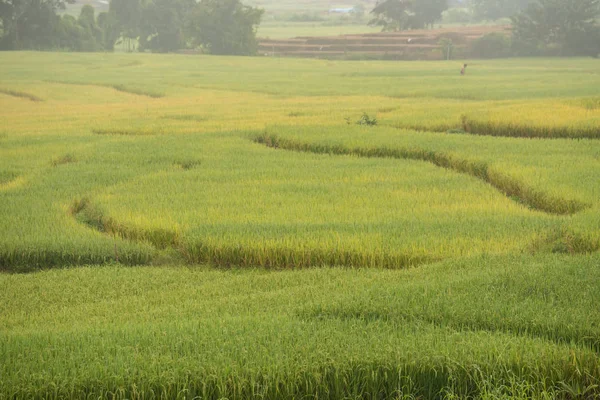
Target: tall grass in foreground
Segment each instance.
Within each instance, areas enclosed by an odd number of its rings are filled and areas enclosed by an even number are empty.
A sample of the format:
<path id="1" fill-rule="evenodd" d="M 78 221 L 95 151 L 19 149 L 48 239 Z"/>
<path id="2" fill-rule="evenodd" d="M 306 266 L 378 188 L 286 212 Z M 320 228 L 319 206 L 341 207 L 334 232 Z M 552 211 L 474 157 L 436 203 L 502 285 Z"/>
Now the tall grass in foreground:
<path id="1" fill-rule="evenodd" d="M 552 256 L 478 257 L 461 261 L 456 260 L 403 271 L 324 269 L 270 273 L 254 270 L 221 272 L 199 268 L 152 268 L 96 267 L 51 271 L 30 275 L 0 275 L 0 327 L 0 397 L 80 398 L 85 397 L 149 398 L 408 398 L 527 398 L 590 399 L 598 397 L 600 314 L 594 311 L 600 284 L 597 255 L 572 257 Z"/>

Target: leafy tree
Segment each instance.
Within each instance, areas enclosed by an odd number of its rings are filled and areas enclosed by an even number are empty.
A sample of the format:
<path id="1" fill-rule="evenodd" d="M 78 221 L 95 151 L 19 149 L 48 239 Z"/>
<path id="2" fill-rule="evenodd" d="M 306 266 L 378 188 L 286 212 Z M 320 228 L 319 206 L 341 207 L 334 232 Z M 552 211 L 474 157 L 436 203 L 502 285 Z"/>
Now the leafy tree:
<path id="1" fill-rule="evenodd" d="M 185 46 L 184 23 L 186 17 L 196 4 L 194 0 L 155 0 L 144 7 L 140 29 L 140 46 L 141 50 L 146 49 L 159 52 L 165 52 L 177 50 Z"/>
<path id="2" fill-rule="evenodd" d="M 519 51 L 525 55 L 538 53 L 545 54 L 568 55 L 588 55 L 597 56 L 600 52 L 600 28 L 597 20 L 600 13 L 600 0 L 540 0 L 531 4 L 513 18 L 513 37 Z"/>
<path id="3" fill-rule="evenodd" d="M 533 0 L 471 0 L 471 7 L 472 7 L 476 18 L 487 20 L 494 20 L 511 17 L 523 9 L 527 7 Z"/>
<path id="4" fill-rule="evenodd" d="M 0 0 L 0 17 L 2 28 L 2 37 L 0 41 L 0 47 L 7 49 L 42 48 L 53 47 L 55 39 L 55 33 L 57 26 L 60 22 L 60 18 L 56 14 L 57 9 L 65 9 L 65 3 L 73 3 L 75 0 Z"/>
<path id="5" fill-rule="evenodd" d="M 442 18 L 442 13 L 448 9 L 448 5 L 447 0 L 415 0 L 413 6 L 415 25 L 421 27 L 425 27 L 429 26 L 433 28 L 434 23 Z"/>
<path id="6" fill-rule="evenodd" d="M 243 5 L 239 0 L 201 0 L 194 8 L 187 22 L 187 31 L 194 44 L 203 46 L 213 54 L 234 55 L 250 55 L 255 54 L 257 49 L 256 28 L 262 17 L 264 10 Z"/>
<path id="7" fill-rule="evenodd" d="M 78 24 L 82 29 L 82 33 L 80 51 L 90 51 L 88 52 L 98 51 L 103 49 L 103 31 L 98 27 L 95 16 L 95 11 L 93 7 L 89 5 L 84 5 L 81 10 L 78 20 Z"/>
<path id="8" fill-rule="evenodd" d="M 422 28 L 428 26 L 433 26 L 434 22 L 441 19 L 442 13 L 448 8 L 448 4 L 447 0 L 384 0 L 379 2 L 371 12 L 376 17 L 368 24 L 382 26 L 384 31 L 389 31 Z"/>
<path id="9" fill-rule="evenodd" d="M 128 49 L 132 50 L 132 40 L 138 39 L 140 32 L 140 26 L 142 14 L 143 4 L 141 0 L 111 0 L 109 6 L 109 13 L 113 22 L 110 26 L 114 30 L 113 35 L 127 39 Z"/>
<path id="10" fill-rule="evenodd" d="M 386 0 L 378 2 L 371 12 L 375 17 L 369 22 L 369 25 L 381 26 L 383 31 L 394 31 L 407 29 L 411 28 L 411 0 Z"/>
<path id="11" fill-rule="evenodd" d="M 74 51 L 84 51 L 84 47 L 82 44 L 85 32 L 76 18 L 70 15 L 63 15 L 58 26 L 56 31 L 57 43 L 57 47 L 61 49 L 68 49 Z"/>
<path id="12" fill-rule="evenodd" d="M 102 46 L 105 51 L 110 51 L 114 50 L 115 42 L 119 39 L 120 35 L 117 28 L 117 22 L 112 14 L 108 12 L 102 12 L 98 14 L 97 21 L 97 25 L 102 33 Z"/>

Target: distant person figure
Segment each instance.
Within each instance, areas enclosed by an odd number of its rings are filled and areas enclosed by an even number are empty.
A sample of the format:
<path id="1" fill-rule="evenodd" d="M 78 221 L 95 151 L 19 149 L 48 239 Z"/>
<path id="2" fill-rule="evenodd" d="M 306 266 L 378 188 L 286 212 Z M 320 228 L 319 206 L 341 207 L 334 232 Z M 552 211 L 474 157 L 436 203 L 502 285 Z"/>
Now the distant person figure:
<path id="1" fill-rule="evenodd" d="M 465 75 L 466 73 L 467 64 L 464 64 L 460 72 L 461 75 Z"/>

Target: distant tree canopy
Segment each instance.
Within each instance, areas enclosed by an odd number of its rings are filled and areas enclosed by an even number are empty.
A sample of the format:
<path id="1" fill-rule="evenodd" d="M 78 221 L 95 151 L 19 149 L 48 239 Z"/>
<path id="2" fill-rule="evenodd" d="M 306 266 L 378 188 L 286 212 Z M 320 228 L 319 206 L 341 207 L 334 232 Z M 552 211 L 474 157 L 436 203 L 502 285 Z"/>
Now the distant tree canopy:
<path id="1" fill-rule="evenodd" d="M 212 54 L 228 54 L 245 55 L 254 54 L 257 48 L 256 33 L 256 28 L 260 22 L 263 13 L 262 9 L 245 6 L 238 0 L 201 0 L 193 10 L 188 23 L 188 32 L 195 45 L 200 45 L 208 49 Z"/>
<path id="2" fill-rule="evenodd" d="M 597 20 L 600 15 L 600 0 L 537 0 L 512 18 L 513 22 L 513 41 L 523 55 L 532 54 L 561 55 L 567 56 L 576 55 L 586 55 L 597 56 L 600 52 L 600 27 Z"/>
<path id="3" fill-rule="evenodd" d="M 65 2 L 72 2 L 75 0 L 0 0 L 0 18 L 2 29 L 2 35 L 0 38 L 0 48 L 9 49 L 43 48 L 52 45 L 55 39 L 56 29 L 60 22 L 60 19 L 55 12 L 60 9 L 65 9 Z"/>
<path id="4" fill-rule="evenodd" d="M 371 12 L 374 16 L 369 25 L 381 26 L 384 31 L 392 31 L 410 29 L 416 29 L 433 26 L 434 22 L 441 19 L 442 13 L 448 8 L 448 4 L 447 0 L 383 0 L 378 2 Z"/>
<path id="5" fill-rule="evenodd" d="M 139 29 L 140 35 L 139 42 L 141 50 L 150 50 L 156 52 L 167 52 L 185 48 L 189 38 L 186 37 L 184 28 L 186 21 L 196 4 L 195 0 L 154 0 L 146 5 L 143 10 Z"/>
<path id="6" fill-rule="evenodd" d="M 503 18 L 508 18 L 513 16 L 517 13 L 525 8 L 535 0 L 471 0 L 470 3 L 476 18 L 486 20 L 497 20 Z"/>
<path id="7" fill-rule="evenodd" d="M 148 0 L 110 0 L 109 13 L 101 13 L 96 16 L 93 8 L 85 4 L 78 18 L 68 15 L 59 16 L 57 12 L 65 7 L 65 3 L 75 0 L 0 0 L 0 49 L 6 50 L 19 49 L 62 49 L 76 51 L 113 51 L 116 42 L 124 41 L 130 51 L 137 46 L 140 51 L 169 52 L 192 46 L 200 46 L 206 51 L 216 54 L 252 55 L 257 49 L 256 30 L 264 10 L 243 5 L 240 0 Z"/>

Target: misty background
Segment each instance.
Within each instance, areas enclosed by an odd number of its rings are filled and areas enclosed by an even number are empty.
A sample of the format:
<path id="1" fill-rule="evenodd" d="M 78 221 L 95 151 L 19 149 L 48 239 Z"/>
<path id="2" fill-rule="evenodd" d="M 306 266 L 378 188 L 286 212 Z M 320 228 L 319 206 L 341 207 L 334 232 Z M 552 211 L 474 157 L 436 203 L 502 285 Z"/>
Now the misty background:
<path id="1" fill-rule="evenodd" d="M 447 58 L 471 57 L 480 58 L 522 56 L 597 56 L 600 52 L 600 0 L 349 0 L 345 2 L 310 0 L 279 1 L 271 0 L 158 0 L 0 0 L 0 50 L 43 50 L 97 52 L 126 51 L 157 52 L 187 52 L 229 55 L 268 55 L 264 49 L 272 47 L 271 55 L 276 55 L 276 43 L 260 41 L 297 37 L 352 35 L 385 32 L 450 29 L 455 31 L 440 33 L 434 37 L 438 55 Z M 461 29 L 476 26 L 501 26 L 507 29 L 481 32 L 470 40 L 460 37 Z M 401 37 L 402 43 L 413 44 L 409 38 Z M 425 56 L 422 52 L 412 52 L 420 59 Z M 403 56 L 409 59 L 411 53 L 407 52 Z M 302 52 L 290 53 L 302 56 Z"/>

